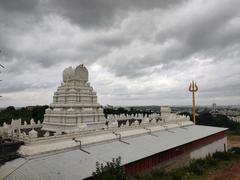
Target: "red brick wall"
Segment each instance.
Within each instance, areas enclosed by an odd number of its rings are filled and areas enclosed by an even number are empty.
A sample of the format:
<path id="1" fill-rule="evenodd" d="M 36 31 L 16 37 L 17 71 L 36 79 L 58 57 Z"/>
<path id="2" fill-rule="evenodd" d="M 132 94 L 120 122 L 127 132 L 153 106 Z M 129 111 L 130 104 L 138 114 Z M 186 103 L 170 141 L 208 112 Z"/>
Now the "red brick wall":
<path id="1" fill-rule="evenodd" d="M 213 142 L 223 138 L 226 136 L 226 131 L 222 131 L 222 132 L 217 133 L 206 137 L 177 147 L 170 149 L 166 151 L 160 152 L 151 156 L 147 157 L 137 161 L 124 165 L 127 174 L 132 176 L 140 172 L 144 171 L 169 160 L 180 155 L 187 153 L 189 153 L 194 150 L 207 145 Z"/>

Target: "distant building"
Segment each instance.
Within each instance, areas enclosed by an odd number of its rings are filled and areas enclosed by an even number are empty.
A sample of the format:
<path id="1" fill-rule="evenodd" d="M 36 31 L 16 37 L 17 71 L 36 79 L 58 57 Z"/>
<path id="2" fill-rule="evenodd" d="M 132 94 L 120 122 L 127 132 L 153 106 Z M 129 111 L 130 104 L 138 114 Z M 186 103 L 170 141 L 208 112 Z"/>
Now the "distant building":
<path id="1" fill-rule="evenodd" d="M 212 110 L 211 108 L 210 112 L 215 118 L 218 114 L 220 114 L 218 110 L 217 111 L 217 107 L 216 103 L 213 103 L 212 106 Z"/>
<path id="2" fill-rule="evenodd" d="M 114 106 L 110 105 L 106 105 L 104 108 L 110 109 L 114 109 Z"/>
<path id="3" fill-rule="evenodd" d="M 30 111 L 34 109 L 35 106 L 27 106 L 26 109 Z"/>
<path id="4" fill-rule="evenodd" d="M 212 106 L 212 111 L 215 112 L 217 111 L 217 107 L 216 103 L 213 103 Z"/>
<path id="5" fill-rule="evenodd" d="M 228 116 L 229 119 L 236 122 L 240 122 L 240 116 Z"/>

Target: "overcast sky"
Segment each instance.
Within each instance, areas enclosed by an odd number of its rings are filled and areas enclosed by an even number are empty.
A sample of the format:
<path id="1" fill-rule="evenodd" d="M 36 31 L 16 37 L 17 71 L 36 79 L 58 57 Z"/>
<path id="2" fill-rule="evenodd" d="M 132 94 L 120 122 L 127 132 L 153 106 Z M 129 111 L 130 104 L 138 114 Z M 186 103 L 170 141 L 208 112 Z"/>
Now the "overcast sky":
<path id="1" fill-rule="evenodd" d="M 214 102 L 224 105 L 231 104 L 240 104 L 240 0 L 103 0 L 0 0 L 0 63 L 4 65 L 5 69 L 1 69 L 0 95 L 4 96 L 0 100 L 0 106 L 7 106 L 11 105 L 20 106 L 43 104 L 51 103 L 53 94 L 62 81 L 62 71 L 67 67 L 85 64 L 89 70 L 91 84 L 97 92 L 99 102 L 103 105 L 109 104 L 114 105 L 191 105 L 191 95 L 188 91 L 188 87 L 191 80 L 196 80 L 199 87 L 197 98 L 197 105 L 210 105 Z"/>

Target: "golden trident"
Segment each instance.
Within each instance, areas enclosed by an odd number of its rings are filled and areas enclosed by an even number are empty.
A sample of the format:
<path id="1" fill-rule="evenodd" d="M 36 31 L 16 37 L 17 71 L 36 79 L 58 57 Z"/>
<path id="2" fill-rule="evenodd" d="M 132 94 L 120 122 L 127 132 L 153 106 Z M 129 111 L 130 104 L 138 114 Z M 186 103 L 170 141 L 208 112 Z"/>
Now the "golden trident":
<path id="1" fill-rule="evenodd" d="M 192 81 L 192 83 L 190 83 L 189 90 L 191 93 L 192 91 L 192 104 L 193 102 L 192 107 L 192 115 L 194 124 L 196 124 L 195 111 L 195 92 L 199 91 L 198 90 L 198 85 L 197 87 L 196 82 Z"/>

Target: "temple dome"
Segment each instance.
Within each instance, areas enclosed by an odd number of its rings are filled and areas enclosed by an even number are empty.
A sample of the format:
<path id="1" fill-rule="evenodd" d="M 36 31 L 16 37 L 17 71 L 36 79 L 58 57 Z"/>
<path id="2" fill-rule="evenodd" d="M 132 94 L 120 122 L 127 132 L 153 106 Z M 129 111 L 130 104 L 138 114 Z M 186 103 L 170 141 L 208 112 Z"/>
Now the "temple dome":
<path id="1" fill-rule="evenodd" d="M 75 69 L 71 67 L 66 68 L 63 72 L 63 82 L 67 82 L 69 80 L 84 80 L 82 81 L 87 82 L 88 80 L 88 71 L 86 67 L 82 64 L 78 66 Z"/>
<path id="2" fill-rule="evenodd" d="M 85 81 L 86 83 L 88 80 L 88 71 L 86 67 L 82 64 L 78 66 L 77 66 L 75 70 L 75 73 L 76 79 L 80 79 Z"/>
<path id="3" fill-rule="evenodd" d="M 71 67 L 66 68 L 63 72 L 63 81 L 66 82 L 74 77 L 75 72 L 73 68 Z"/>

